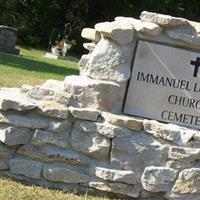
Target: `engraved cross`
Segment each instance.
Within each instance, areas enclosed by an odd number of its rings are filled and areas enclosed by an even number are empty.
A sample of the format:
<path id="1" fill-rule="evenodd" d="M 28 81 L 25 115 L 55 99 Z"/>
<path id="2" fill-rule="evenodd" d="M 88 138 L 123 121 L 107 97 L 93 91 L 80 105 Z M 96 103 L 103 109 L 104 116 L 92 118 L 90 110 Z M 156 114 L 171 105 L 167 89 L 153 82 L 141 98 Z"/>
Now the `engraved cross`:
<path id="1" fill-rule="evenodd" d="M 197 77 L 197 75 L 200 65 L 200 57 L 198 57 L 197 56 L 196 61 L 193 61 L 193 59 L 190 63 L 190 64 L 195 66 L 194 67 L 193 77 Z"/>

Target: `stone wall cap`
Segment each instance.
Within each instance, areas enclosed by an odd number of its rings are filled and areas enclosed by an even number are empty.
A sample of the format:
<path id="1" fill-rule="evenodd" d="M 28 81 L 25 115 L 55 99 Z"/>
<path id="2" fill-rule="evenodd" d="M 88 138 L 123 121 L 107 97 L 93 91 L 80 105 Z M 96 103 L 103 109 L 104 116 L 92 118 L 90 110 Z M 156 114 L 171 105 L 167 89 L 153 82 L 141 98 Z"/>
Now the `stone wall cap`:
<path id="1" fill-rule="evenodd" d="M 168 15 L 157 13 L 145 11 L 143 11 L 142 13 L 141 11 L 140 19 L 144 21 L 146 21 L 153 22 L 162 26 L 168 27 L 184 25 L 185 24 L 189 24 L 189 20 L 188 20 L 184 18 L 175 17 Z"/>

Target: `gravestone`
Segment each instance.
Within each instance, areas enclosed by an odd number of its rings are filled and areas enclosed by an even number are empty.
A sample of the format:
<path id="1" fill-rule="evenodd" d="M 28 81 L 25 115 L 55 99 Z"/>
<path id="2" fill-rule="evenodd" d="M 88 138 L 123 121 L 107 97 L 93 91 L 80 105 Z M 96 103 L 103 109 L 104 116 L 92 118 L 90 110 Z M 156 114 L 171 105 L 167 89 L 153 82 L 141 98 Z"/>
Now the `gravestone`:
<path id="1" fill-rule="evenodd" d="M 16 48 L 15 47 L 17 39 L 17 30 L 11 27 L 6 26 L 2 26 L 1 24 L 0 29 L 0 51 L 4 51 L 3 52 L 16 54 L 18 55 L 20 50 Z"/>
<path id="2" fill-rule="evenodd" d="M 64 81 L 48 80 L 44 84 L 36 86 L 24 85 L 20 88 L 0 88 L 0 174 L 48 187 L 52 187 L 74 192 L 74 188 L 80 193 L 92 193 L 97 192 L 109 195 L 113 198 L 149 200 L 199 200 L 200 190 L 200 116 L 199 112 L 200 104 L 199 96 L 200 54 L 200 24 L 185 19 L 145 11 L 141 13 L 140 20 L 128 17 L 116 17 L 114 21 L 99 23 L 93 28 L 86 28 L 82 30 L 82 37 L 92 42 L 82 44 L 89 52 L 81 57 L 79 64 L 80 76 L 67 76 Z"/>

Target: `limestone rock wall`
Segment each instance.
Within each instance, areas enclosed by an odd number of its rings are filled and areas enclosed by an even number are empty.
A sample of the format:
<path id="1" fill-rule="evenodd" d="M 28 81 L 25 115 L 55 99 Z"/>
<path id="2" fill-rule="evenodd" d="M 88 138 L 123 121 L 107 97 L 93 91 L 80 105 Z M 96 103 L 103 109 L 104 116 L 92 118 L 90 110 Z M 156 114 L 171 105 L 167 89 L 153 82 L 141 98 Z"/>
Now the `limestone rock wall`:
<path id="1" fill-rule="evenodd" d="M 112 22 L 98 23 L 94 29 L 87 28 L 82 30 L 82 36 L 92 41 L 91 43 L 85 43 L 84 47 L 90 51 L 87 55 L 83 55 L 79 63 L 80 71 L 80 76 L 67 76 L 64 81 L 48 80 L 43 85 L 37 86 L 24 85 L 20 88 L 0 88 L 0 174 L 7 175 L 15 178 L 50 187 L 59 188 L 68 191 L 100 191 L 107 192 L 122 198 L 127 198 L 147 200 L 185 200 L 190 199 L 199 200 L 200 190 L 200 131 L 171 124 L 165 124 L 153 120 L 143 119 L 127 116 L 122 113 L 127 84 L 131 73 L 131 65 L 138 39 L 144 39 L 199 49 L 198 24 L 185 19 L 152 13 L 142 12 L 141 20 L 123 17 L 118 17 Z"/>

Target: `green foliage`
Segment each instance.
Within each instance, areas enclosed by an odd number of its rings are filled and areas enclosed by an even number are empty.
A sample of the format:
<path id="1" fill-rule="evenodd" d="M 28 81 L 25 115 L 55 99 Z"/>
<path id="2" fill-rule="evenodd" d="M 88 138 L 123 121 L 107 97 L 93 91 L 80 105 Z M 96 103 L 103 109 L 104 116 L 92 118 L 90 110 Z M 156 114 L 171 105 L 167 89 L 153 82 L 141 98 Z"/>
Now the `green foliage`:
<path id="1" fill-rule="evenodd" d="M 113 20 L 115 16 L 124 16 L 139 17 L 140 12 L 144 10 L 188 18 L 192 20 L 200 20 L 200 1 L 194 0 L 120 0 L 58 0 L 0 0 L 0 24 L 8 25 L 18 29 L 18 37 L 20 41 L 26 44 L 30 44 L 35 46 L 40 45 L 47 47 L 49 38 L 52 30 L 56 28 L 63 32 L 65 22 L 70 22 L 73 30 L 71 37 L 76 40 L 78 44 L 74 50 L 76 53 L 81 51 L 82 41 L 80 37 L 80 33 L 82 28 L 87 26 L 92 27 L 95 23 L 103 21 L 109 21 Z"/>

